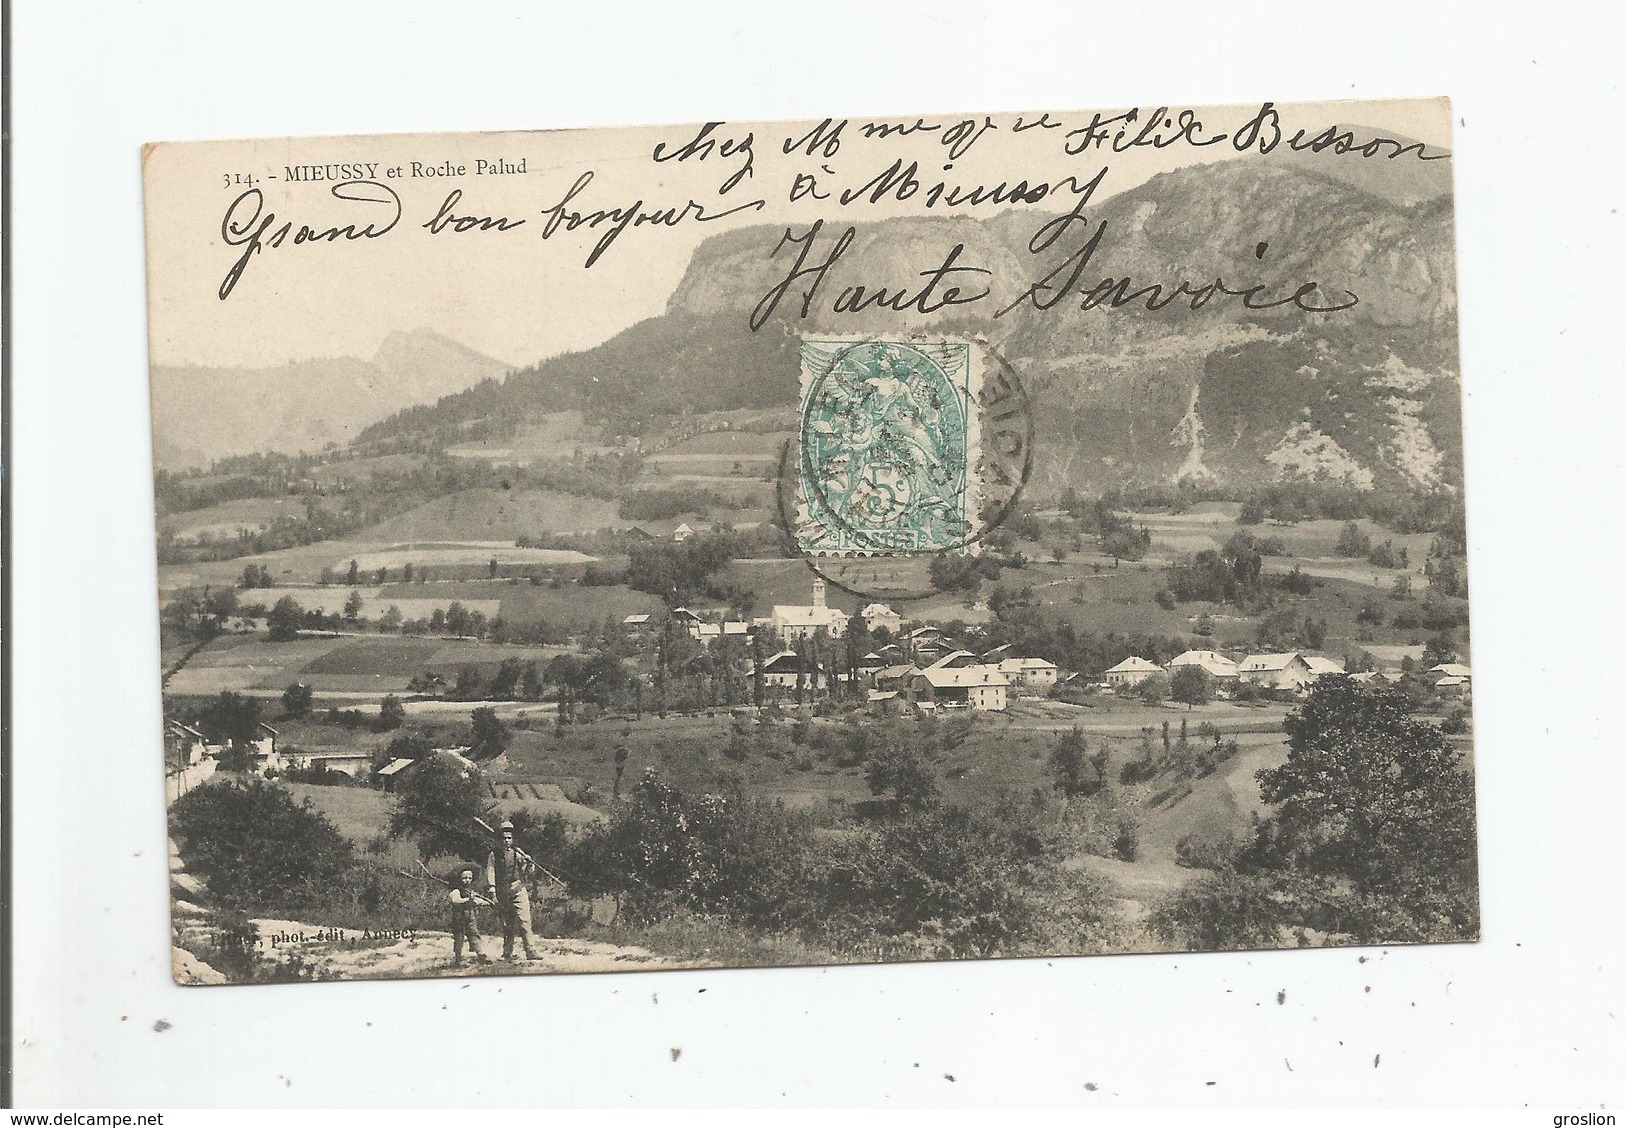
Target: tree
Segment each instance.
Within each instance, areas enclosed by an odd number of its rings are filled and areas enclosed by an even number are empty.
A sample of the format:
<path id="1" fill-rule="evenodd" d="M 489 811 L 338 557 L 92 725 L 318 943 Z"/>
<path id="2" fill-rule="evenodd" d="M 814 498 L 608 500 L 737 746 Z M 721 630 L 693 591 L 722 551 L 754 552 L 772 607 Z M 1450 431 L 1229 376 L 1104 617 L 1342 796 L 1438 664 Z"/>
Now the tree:
<path id="1" fill-rule="evenodd" d="M 1285 720 L 1289 751 L 1285 765 L 1257 772 L 1263 800 L 1278 809 L 1261 827 L 1250 852 L 1259 867 L 1307 872 L 1323 880 L 1345 879 L 1363 896 L 1383 899 L 1433 923 L 1421 931 L 1431 935 L 1463 935 L 1476 929 L 1476 853 L 1472 778 L 1461 768 L 1461 755 L 1435 725 L 1412 718 L 1403 693 L 1338 677 L 1318 680 L 1305 703 Z"/>
<path id="2" fill-rule="evenodd" d="M 346 575 L 346 585 L 353 587 L 357 585 L 359 581 L 359 573 L 358 562 L 353 558 L 349 563 Z"/>
<path id="3" fill-rule="evenodd" d="M 267 616 L 269 638 L 273 641 L 289 641 L 296 638 L 304 617 L 304 612 L 300 605 L 290 596 L 282 596 L 271 609 Z"/>
<path id="4" fill-rule="evenodd" d="M 1105 773 L 1109 755 L 1104 746 L 1092 755 L 1088 750 L 1087 738 L 1081 728 L 1074 727 L 1060 735 L 1048 758 L 1052 779 L 1052 786 L 1066 798 L 1087 797 L 1100 792 L 1107 784 Z"/>
<path id="5" fill-rule="evenodd" d="M 1133 692 L 1146 703 L 1152 705 L 1159 704 L 1168 697 L 1170 690 L 1170 679 L 1166 673 L 1159 672 L 1146 678 L 1133 688 Z"/>
<path id="6" fill-rule="evenodd" d="M 1451 632 L 1447 630 L 1442 630 L 1431 636 L 1427 641 L 1424 647 L 1421 664 L 1425 670 L 1437 665 L 1453 663 L 1457 661 L 1457 654 Z"/>
<path id="7" fill-rule="evenodd" d="M 402 613 L 397 605 L 391 604 L 378 619 L 378 627 L 380 632 L 393 633 L 401 629 L 403 618 Z"/>
<path id="8" fill-rule="evenodd" d="M 169 825 L 189 869 L 207 883 L 210 893 L 228 904 L 262 910 L 294 906 L 302 896 L 334 881 L 353 863 L 353 849 L 347 839 L 308 800 L 298 804 L 284 788 L 257 779 L 241 783 L 217 784 L 196 788 L 179 799 L 171 808 Z"/>
<path id="9" fill-rule="evenodd" d="M 199 726 L 202 731 L 218 740 L 228 742 L 238 749 L 242 749 L 259 737 L 260 703 L 258 699 L 227 691 L 223 691 L 203 709 L 199 718 Z"/>
<path id="10" fill-rule="evenodd" d="M 295 683 L 288 686 L 284 691 L 281 698 L 284 710 L 288 715 L 299 717 L 308 715 L 312 709 L 314 697 L 312 686 L 301 683 Z"/>
<path id="11" fill-rule="evenodd" d="M 363 605 L 363 598 L 358 590 L 352 590 L 343 606 L 343 616 L 347 622 L 354 623 L 358 618 Z"/>
<path id="12" fill-rule="evenodd" d="M 1334 549 L 1337 555 L 1354 558 L 1367 557 L 1371 550 L 1371 540 L 1356 521 L 1349 521 L 1344 525 Z"/>
<path id="13" fill-rule="evenodd" d="M 1189 707 L 1199 704 L 1204 704 L 1211 700 L 1211 678 L 1207 671 L 1198 665 L 1182 665 L 1177 668 L 1172 676 L 1169 695 L 1172 700 L 1185 704 Z"/>
<path id="14" fill-rule="evenodd" d="M 390 817 L 388 832 L 391 838 L 414 838 L 423 860 L 447 853 L 482 862 L 486 844 L 473 820 L 478 818 L 493 822 L 493 813 L 484 797 L 485 791 L 479 773 L 465 770 L 454 758 L 430 754 L 421 759 L 398 786 L 396 806 Z"/>
<path id="15" fill-rule="evenodd" d="M 406 720 L 406 712 L 403 704 L 397 696 L 390 694 L 381 700 L 377 727 L 381 731 L 388 731 L 399 728 Z"/>
<path id="16" fill-rule="evenodd" d="M 869 751 L 866 777 L 871 793 L 878 796 L 890 791 L 898 807 L 906 809 L 921 809 L 935 804 L 939 796 L 936 774 L 927 749 L 915 730 L 893 725 L 883 733 Z"/>
<path id="17" fill-rule="evenodd" d="M 475 708 L 471 715 L 470 758 L 477 761 L 492 759 L 500 755 L 506 750 L 510 736 L 508 728 L 497 716 L 494 709 L 487 707 Z"/>

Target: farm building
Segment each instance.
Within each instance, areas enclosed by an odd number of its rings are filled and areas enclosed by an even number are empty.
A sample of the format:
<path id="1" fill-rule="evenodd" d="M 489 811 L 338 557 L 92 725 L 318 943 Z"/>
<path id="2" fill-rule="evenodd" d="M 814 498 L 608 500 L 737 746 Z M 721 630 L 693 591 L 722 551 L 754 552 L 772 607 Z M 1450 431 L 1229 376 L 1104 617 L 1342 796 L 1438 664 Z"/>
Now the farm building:
<path id="1" fill-rule="evenodd" d="M 682 543 L 692 538 L 695 534 L 695 530 L 686 523 L 681 523 L 673 530 L 672 537 L 673 541 L 677 543 Z"/>
<path id="2" fill-rule="evenodd" d="M 811 605 L 774 605 L 768 624 L 788 642 L 813 636 L 820 628 L 833 637 L 844 636 L 849 617 L 844 611 L 826 606 L 826 582 L 819 576 L 812 581 Z"/>
<path id="3" fill-rule="evenodd" d="M 1170 674 L 1185 666 L 1196 666 L 1202 669 L 1213 679 L 1221 681 L 1232 681 L 1238 678 L 1239 672 L 1237 663 L 1221 654 L 1208 650 L 1191 650 L 1183 653 L 1170 661 L 1166 668 Z"/>
<path id="4" fill-rule="evenodd" d="M 1246 656 L 1240 664 L 1238 672 L 1241 680 L 1263 688 L 1297 691 L 1307 687 L 1317 676 L 1303 656 L 1296 652 L 1281 654 L 1254 654 Z"/>
<path id="5" fill-rule="evenodd" d="M 1445 677 L 1453 677 L 1471 681 L 1472 673 L 1468 666 L 1458 663 L 1442 663 L 1429 668 L 1429 673 L 1435 674 Z"/>
<path id="6" fill-rule="evenodd" d="M 1002 711 L 1007 708 L 1009 681 L 995 666 L 968 665 L 953 668 L 934 667 L 919 671 L 909 680 L 909 689 L 916 706 L 923 708 L 968 709 L 979 711 Z"/>
<path id="7" fill-rule="evenodd" d="M 1328 675 L 1344 675 L 1346 671 L 1342 664 L 1332 659 L 1311 655 L 1305 655 L 1304 660 L 1309 667 L 1312 674 L 1317 678 Z"/>
<path id="8" fill-rule="evenodd" d="M 1046 692 L 1055 685 L 1058 675 L 1058 670 L 1055 664 L 1044 659 L 1035 657 L 1007 657 L 997 662 L 997 667 L 1006 677 L 1014 688 L 1037 692 Z"/>
<path id="9" fill-rule="evenodd" d="M 1104 675 L 1104 679 L 1108 685 L 1117 688 L 1134 686 L 1161 672 L 1160 667 L 1145 659 L 1135 656 L 1130 656 L 1107 670 Z"/>

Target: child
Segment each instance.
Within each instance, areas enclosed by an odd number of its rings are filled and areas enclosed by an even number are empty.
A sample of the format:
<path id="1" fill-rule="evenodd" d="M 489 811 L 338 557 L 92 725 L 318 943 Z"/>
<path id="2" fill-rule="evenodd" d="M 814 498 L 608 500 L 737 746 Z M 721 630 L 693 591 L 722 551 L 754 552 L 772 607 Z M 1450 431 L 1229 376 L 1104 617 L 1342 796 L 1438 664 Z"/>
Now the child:
<path id="1" fill-rule="evenodd" d="M 461 966 L 463 946 L 466 938 L 471 954 L 481 963 L 490 962 L 479 946 L 475 905 L 491 903 L 474 892 L 475 867 L 466 865 L 459 870 L 457 884 L 452 887 L 449 896 L 451 907 L 451 929 L 454 949 L 453 966 Z"/>

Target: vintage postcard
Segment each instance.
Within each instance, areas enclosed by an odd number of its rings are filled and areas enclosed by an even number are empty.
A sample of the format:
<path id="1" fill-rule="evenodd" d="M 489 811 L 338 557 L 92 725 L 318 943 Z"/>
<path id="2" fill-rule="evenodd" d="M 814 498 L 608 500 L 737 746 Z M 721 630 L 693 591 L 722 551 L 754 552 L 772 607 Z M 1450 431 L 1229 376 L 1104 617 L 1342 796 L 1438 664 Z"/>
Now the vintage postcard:
<path id="1" fill-rule="evenodd" d="M 176 979 L 201 984 L 1473 941 L 1479 923 L 1449 103 L 1435 100 L 983 113 L 560 131 L 161 143 L 144 150 L 162 687 Z"/>

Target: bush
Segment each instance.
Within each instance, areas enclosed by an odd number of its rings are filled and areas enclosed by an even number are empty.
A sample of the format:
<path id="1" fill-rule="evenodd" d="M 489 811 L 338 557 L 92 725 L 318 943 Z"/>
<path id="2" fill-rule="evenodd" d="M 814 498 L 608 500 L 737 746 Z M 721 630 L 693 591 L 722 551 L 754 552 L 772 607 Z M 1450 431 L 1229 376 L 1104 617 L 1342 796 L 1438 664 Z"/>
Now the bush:
<path id="1" fill-rule="evenodd" d="M 1204 951 L 1270 947 L 1280 946 L 1282 906 L 1276 901 L 1268 884 L 1261 879 L 1225 868 L 1209 877 L 1186 886 L 1159 903 L 1147 921 L 1152 933 L 1186 950 Z"/>
<path id="2" fill-rule="evenodd" d="M 1137 859 L 1139 847 L 1139 836 L 1137 824 L 1131 820 L 1126 819 L 1119 824 L 1118 830 L 1113 842 L 1113 852 L 1120 860 L 1132 862 Z"/>
<path id="3" fill-rule="evenodd" d="M 1188 834 L 1177 840 L 1175 851 L 1176 864 L 1182 867 L 1218 870 L 1230 866 L 1237 847 L 1236 839 L 1227 835 L 1217 839 L 1207 839 Z"/>
<path id="4" fill-rule="evenodd" d="M 244 783 L 222 783 L 198 788 L 180 798 L 171 809 L 170 826 L 189 868 L 205 881 L 213 895 L 228 903 L 268 907 L 285 904 L 314 887 L 337 878 L 353 861 L 353 848 L 332 823 L 307 800 L 299 805 L 283 787 L 252 779 Z"/>

